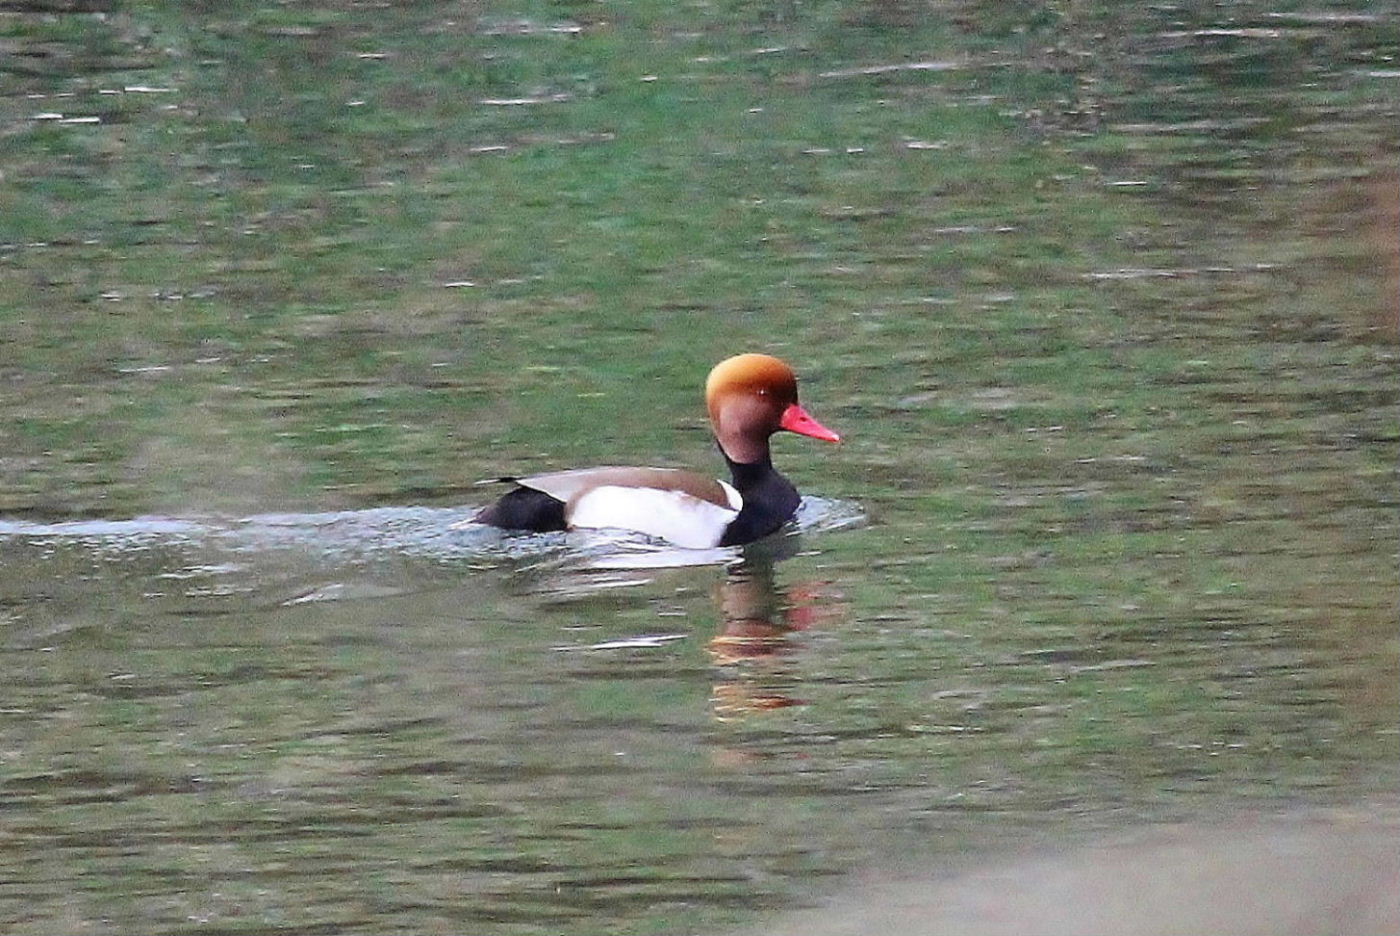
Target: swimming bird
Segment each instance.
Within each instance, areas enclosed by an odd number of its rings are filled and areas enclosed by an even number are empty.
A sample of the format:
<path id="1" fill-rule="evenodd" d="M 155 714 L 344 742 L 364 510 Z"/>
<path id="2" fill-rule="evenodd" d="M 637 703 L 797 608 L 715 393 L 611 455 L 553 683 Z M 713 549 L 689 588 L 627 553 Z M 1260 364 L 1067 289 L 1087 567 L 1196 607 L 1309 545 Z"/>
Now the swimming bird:
<path id="1" fill-rule="evenodd" d="M 668 468 L 611 466 L 570 470 L 504 480 L 517 486 L 474 517 L 476 522 L 507 529 L 543 532 L 571 529 L 620 529 L 646 534 L 689 549 L 746 544 L 776 531 L 794 516 L 801 500 L 795 486 L 773 468 L 769 440 L 774 433 L 784 430 L 826 441 L 840 442 L 840 437 L 811 416 L 798 401 L 796 374 L 783 360 L 765 354 L 749 353 L 727 358 L 712 369 L 705 384 L 705 399 L 716 442 L 729 468 L 730 481 L 716 480 L 694 472 Z"/>

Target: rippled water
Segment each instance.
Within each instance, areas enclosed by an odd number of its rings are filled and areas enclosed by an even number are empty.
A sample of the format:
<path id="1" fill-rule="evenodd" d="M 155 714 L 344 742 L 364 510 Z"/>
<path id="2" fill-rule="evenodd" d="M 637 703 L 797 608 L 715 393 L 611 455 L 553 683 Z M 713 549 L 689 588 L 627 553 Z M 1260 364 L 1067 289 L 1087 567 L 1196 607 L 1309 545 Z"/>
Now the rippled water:
<path id="1" fill-rule="evenodd" d="M 92 876 L 73 882 L 90 914 L 115 900 L 123 917 L 170 927 L 252 916 L 271 927 L 315 919 L 350 928 L 409 918 L 451 925 L 583 925 L 631 905 L 759 906 L 785 876 L 833 870 L 794 827 L 784 843 L 742 803 L 747 781 L 724 762 L 750 756 L 710 733 L 744 714 L 795 704 L 782 658 L 798 650 L 804 629 L 825 617 L 819 584 L 780 598 L 770 555 L 724 569 L 601 572 L 596 559 L 647 555 L 570 537 L 503 537 L 479 528 L 443 533 L 469 512 L 445 509 L 385 509 L 309 516 L 7 524 L 0 533 L 7 578 L 6 654 L 13 682 L 7 739 L 24 753 L 7 771 L 8 838 L 24 906 L 34 906 L 35 888 L 79 855 Z M 808 508 L 813 524 L 859 517 L 838 504 Z M 773 865 L 759 886 L 724 854 Z M 391 876 L 382 894 L 366 893 L 358 870 Z M 702 778 L 713 770 L 741 788 L 730 792 Z M 79 813 L 83 827 L 66 829 L 62 815 Z M 106 894 L 111 877 L 123 882 L 121 894 Z"/>
<path id="2" fill-rule="evenodd" d="M 11 4 L 0 12 L 0 672 L 0 927 L 9 932 L 717 932 L 821 901 L 891 867 L 927 876 L 1166 823 L 1220 824 L 1307 808 L 1394 827 L 1397 754 L 1396 516 L 1400 19 L 1375 5 L 1019 8 L 971 2 L 608 8 L 221 4 Z M 688 551 L 599 535 L 510 536 L 466 524 L 500 473 L 628 461 L 714 466 L 697 386 L 716 357 L 755 346 L 797 363 L 806 404 L 848 439 L 839 449 L 782 438 L 775 457 L 807 495 L 796 531 L 747 550 Z M 1167 848 L 1164 881 L 1190 860 Z"/>

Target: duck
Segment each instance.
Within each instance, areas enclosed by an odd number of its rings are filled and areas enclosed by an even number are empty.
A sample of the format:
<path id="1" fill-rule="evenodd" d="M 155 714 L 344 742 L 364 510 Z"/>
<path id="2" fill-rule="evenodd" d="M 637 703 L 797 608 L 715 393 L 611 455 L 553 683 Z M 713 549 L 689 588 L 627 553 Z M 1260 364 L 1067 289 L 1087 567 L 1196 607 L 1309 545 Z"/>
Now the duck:
<path id="1" fill-rule="evenodd" d="M 789 364 L 768 354 L 745 353 L 727 358 L 713 367 L 705 383 L 705 401 L 714 437 L 729 470 L 729 482 L 674 468 L 605 466 L 498 479 L 516 486 L 474 517 L 474 522 L 507 530 L 545 532 L 581 529 L 614 529 L 644 534 L 683 548 L 698 549 L 744 545 L 774 533 L 793 518 L 801 501 L 796 487 L 773 467 L 769 439 L 781 430 L 836 444 L 842 438 L 813 417 L 799 402 L 796 376 Z"/>

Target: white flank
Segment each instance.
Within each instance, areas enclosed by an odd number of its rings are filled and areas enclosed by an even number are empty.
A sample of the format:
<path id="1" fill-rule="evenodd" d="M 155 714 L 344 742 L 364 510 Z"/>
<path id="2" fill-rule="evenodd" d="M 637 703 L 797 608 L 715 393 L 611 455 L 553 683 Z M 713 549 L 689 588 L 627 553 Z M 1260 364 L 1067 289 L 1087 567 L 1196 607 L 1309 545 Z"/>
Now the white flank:
<path id="1" fill-rule="evenodd" d="M 679 491 L 660 489 L 605 485 L 589 490 L 572 504 L 568 516 L 570 526 L 576 528 L 629 530 L 660 538 L 683 548 L 709 548 L 718 545 L 726 527 L 737 515 L 742 502 L 742 496 L 730 485 L 721 482 L 732 506 L 726 508 Z"/>

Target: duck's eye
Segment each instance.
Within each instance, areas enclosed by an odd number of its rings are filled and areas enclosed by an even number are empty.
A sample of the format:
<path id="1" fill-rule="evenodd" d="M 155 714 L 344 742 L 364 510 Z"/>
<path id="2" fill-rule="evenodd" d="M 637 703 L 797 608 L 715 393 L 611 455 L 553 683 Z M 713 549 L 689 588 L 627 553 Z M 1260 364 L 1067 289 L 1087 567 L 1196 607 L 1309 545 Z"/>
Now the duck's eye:
<path id="1" fill-rule="evenodd" d="M 766 396 L 770 394 L 768 388 L 758 388 L 756 392 L 761 396 Z"/>

